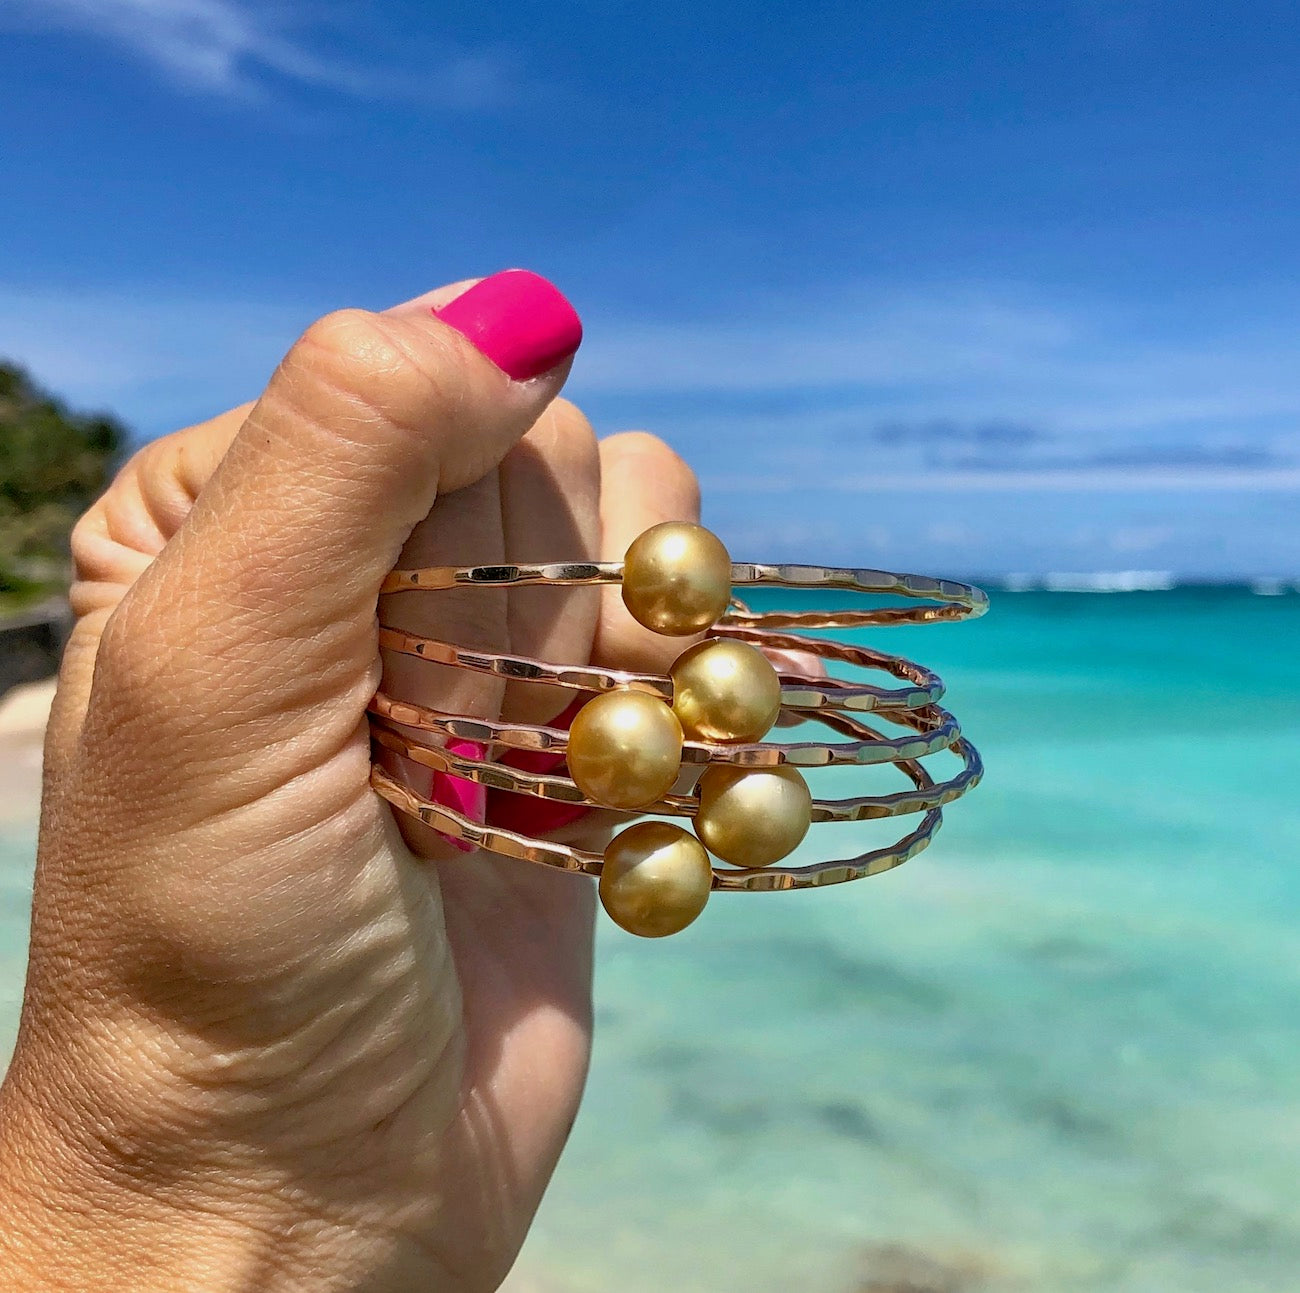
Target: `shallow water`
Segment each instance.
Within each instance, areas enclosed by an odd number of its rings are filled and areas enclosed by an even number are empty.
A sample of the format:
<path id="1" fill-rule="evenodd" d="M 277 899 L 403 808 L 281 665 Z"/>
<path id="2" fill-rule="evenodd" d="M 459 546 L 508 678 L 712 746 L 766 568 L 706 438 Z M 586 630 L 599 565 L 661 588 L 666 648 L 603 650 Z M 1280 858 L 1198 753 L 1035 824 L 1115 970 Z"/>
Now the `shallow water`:
<path id="1" fill-rule="evenodd" d="M 1113 1293 L 1280 1293 L 1295 1289 L 1300 1260 L 1300 793 L 1300 595 L 1266 598 L 1231 589 L 1121 595 L 1005 594 L 978 623 L 878 632 L 871 642 L 934 663 L 949 682 L 949 701 L 990 765 L 986 784 L 952 809 L 933 849 L 897 871 L 848 887 L 788 896 L 719 896 L 691 930 L 665 943 L 642 943 L 602 924 L 598 976 L 598 1038 L 589 1092 L 571 1144 L 510 1286 L 515 1292 L 814 1290 L 853 1293 L 906 1268 L 916 1289 Z M 27 840 L 10 840 L 0 874 L 0 1055 L 12 1036 L 25 917 Z M 842 844 L 864 826 L 823 827 L 810 848 Z"/>

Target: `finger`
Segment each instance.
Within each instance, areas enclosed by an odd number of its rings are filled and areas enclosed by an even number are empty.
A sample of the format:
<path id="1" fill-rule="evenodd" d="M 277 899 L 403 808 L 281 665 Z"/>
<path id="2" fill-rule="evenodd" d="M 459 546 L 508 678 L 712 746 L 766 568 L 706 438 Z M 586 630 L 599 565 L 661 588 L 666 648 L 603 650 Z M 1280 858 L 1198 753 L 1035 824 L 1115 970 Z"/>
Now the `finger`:
<path id="1" fill-rule="evenodd" d="M 526 437 L 505 459 L 500 472 L 506 560 L 513 564 L 552 561 L 593 561 L 599 556 L 601 467 L 597 440 L 587 419 L 573 404 L 561 399 L 552 403 Z M 516 654 L 566 663 L 583 664 L 589 662 L 600 604 L 599 588 L 537 588 L 511 589 L 508 602 L 510 650 Z M 511 684 L 507 690 L 504 717 L 512 721 L 547 723 L 574 701 L 574 693 L 552 687 Z"/>
<path id="2" fill-rule="evenodd" d="M 435 498 L 481 480 L 525 433 L 560 388 L 581 335 L 577 316 L 554 288 L 532 275 L 516 270 L 484 281 L 448 305 L 441 315 L 384 316 L 349 310 L 323 319 L 292 349 L 173 540 L 131 591 L 107 628 L 100 655 L 119 693 L 148 698 L 163 688 L 186 696 L 183 716 L 185 745 L 217 760 L 248 749 L 260 733 L 279 743 L 296 718 L 311 734 L 307 744 L 348 740 L 360 722 L 376 670 L 374 610 L 379 586 L 417 523 L 428 514 Z M 155 705 L 140 706 L 156 722 Z"/>
<path id="3" fill-rule="evenodd" d="M 441 497 L 428 517 L 417 526 L 403 548 L 399 564 L 407 568 L 501 563 L 504 559 L 499 471 L 494 471 L 472 485 Z M 509 649 L 505 590 L 465 587 L 411 594 L 393 594 L 380 600 L 380 623 L 423 636 L 454 639 L 456 646 L 496 652 Z M 500 710 L 505 685 L 500 679 L 384 650 L 381 687 L 386 694 L 432 708 L 467 716 L 494 717 Z M 380 761 L 423 798 L 431 798 L 442 778 L 423 766 L 379 749 Z M 448 854 L 448 840 L 414 819 L 399 814 L 399 825 L 412 848 L 424 857 Z M 482 792 L 456 779 L 474 799 L 449 805 L 480 817 Z M 406 728 L 405 735 L 424 745 L 442 743 L 428 733 Z"/>
<path id="4" fill-rule="evenodd" d="M 823 678 L 828 674 L 823 660 L 813 652 L 809 651 L 767 646 L 761 646 L 762 650 L 779 674 L 787 674 L 811 678 Z"/>
<path id="5" fill-rule="evenodd" d="M 68 597 L 77 621 L 65 649 L 46 741 L 47 769 L 53 781 L 72 754 L 81 733 L 100 636 L 110 614 L 179 528 L 253 406 L 248 403 L 208 421 L 151 442 L 131 457 L 107 490 L 75 525 L 70 541 L 75 577 Z"/>
<path id="6" fill-rule="evenodd" d="M 69 599 L 78 617 L 106 608 L 111 610 L 177 531 L 256 404 L 252 400 L 198 424 L 154 440 L 133 455 L 101 497 L 79 521 L 72 534 L 74 580 Z M 388 309 L 385 314 L 407 316 L 441 308 L 482 280 L 470 279 L 444 286 Z"/>
<path id="7" fill-rule="evenodd" d="M 634 539 L 651 526 L 670 520 L 698 521 L 700 503 L 699 484 L 692 470 L 669 446 L 653 435 L 642 432 L 627 432 L 608 438 L 600 444 L 602 480 L 602 559 L 621 560 Z M 604 588 L 593 658 L 605 666 L 663 673 L 694 638 L 659 636 L 637 623 L 626 610 L 618 587 Z"/>
<path id="8" fill-rule="evenodd" d="M 250 402 L 208 421 L 154 440 L 137 451 L 122 469 L 104 494 L 78 522 L 71 537 L 75 579 L 69 596 L 75 614 L 82 615 L 115 603 L 175 534 L 253 407 Z"/>
<path id="9" fill-rule="evenodd" d="M 496 472 L 474 486 L 443 498 L 412 535 L 401 555 L 402 566 L 477 565 L 533 560 L 564 553 L 576 560 L 594 559 L 599 539 L 599 461 L 594 434 L 584 416 L 565 400 L 556 400 Z M 558 590 L 459 588 L 413 596 L 391 595 L 381 600 L 381 622 L 424 636 L 445 637 L 451 624 L 458 646 L 583 662 L 589 659 L 597 608 L 597 589 Z M 496 679 L 384 651 L 383 689 L 389 694 L 453 713 L 547 722 L 565 706 L 570 696 L 551 687 L 503 687 Z M 426 768 L 380 751 L 379 759 L 422 797 L 430 797 L 441 780 Z M 437 857 L 448 853 L 445 839 L 416 822 L 402 821 L 403 832 L 417 854 Z M 407 731 L 411 738 L 428 744 L 428 735 Z M 473 787 L 461 784 L 460 793 L 473 793 Z M 542 592 L 546 601 L 528 595 Z"/>
<path id="10" fill-rule="evenodd" d="M 780 675 L 811 679 L 820 679 L 828 676 L 824 661 L 814 653 L 807 651 L 764 646 L 762 650 Z M 776 726 L 783 728 L 796 727 L 807 720 L 807 715 L 796 711 L 783 711 L 778 718 Z"/>
<path id="11" fill-rule="evenodd" d="M 384 313 L 392 315 L 422 315 L 430 311 L 437 311 L 481 282 L 482 278 L 469 278 L 445 285 L 388 308 Z"/>
<path id="12" fill-rule="evenodd" d="M 74 582 L 69 596 L 73 611 L 78 616 L 113 607 L 177 531 L 256 404 L 250 401 L 203 422 L 154 440 L 133 455 L 106 491 L 79 521 L 72 534 Z M 481 280 L 471 279 L 447 285 L 390 308 L 384 313 L 406 316 L 443 307 Z"/>

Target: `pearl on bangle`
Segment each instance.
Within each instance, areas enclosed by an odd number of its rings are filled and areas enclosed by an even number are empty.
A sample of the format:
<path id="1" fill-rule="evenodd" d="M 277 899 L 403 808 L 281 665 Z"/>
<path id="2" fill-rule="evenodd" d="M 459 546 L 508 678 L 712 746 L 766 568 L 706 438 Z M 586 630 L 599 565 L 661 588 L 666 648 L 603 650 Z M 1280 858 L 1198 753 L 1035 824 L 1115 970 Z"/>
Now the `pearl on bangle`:
<path id="1" fill-rule="evenodd" d="M 584 704 L 572 721 L 567 742 L 567 772 L 588 801 L 625 812 L 651 808 L 669 794 L 681 773 L 684 738 L 719 745 L 760 742 L 781 715 L 781 682 L 773 665 L 758 648 L 736 638 L 722 637 L 690 645 L 672 665 L 673 705 L 650 693 L 628 689 L 605 692 Z M 695 835 L 663 820 L 639 822 L 614 837 L 605 850 L 598 895 L 610 917 L 625 930 L 647 938 L 677 933 L 700 915 L 714 882 L 709 850 L 724 861 L 746 869 L 769 866 L 794 850 L 810 828 L 812 799 L 802 775 L 788 764 L 754 768 L 715 762 L 698 778 Z M 690 523 L 669 522 L 648 529 L 630 545 L 623 564 L 622 596 L 632 616 L 646 628 L 670 636 L 688 636 L 708 629 L 725 615 L 730 601 L 732 566 L 724 545 L 706 529 Z"/>
<path id="2" fill-rule="evenodd" d="M 673 708 L 688 739 L 720 743 L 760 741 L 780 716 L 781 684 L 775 669 L 762 652 L 747 643 L 732 639 L 714 639 L 691 646 L 680 656 L 669 671 L 674 685 Z"/>
<path id="3" fill-rule="evenodd" d="M 684 522 L 664 522 L 645 531 L 628 548 L 623 564 L 622 594 L 625 605 L 637 622 L 657 633 L 672 636 L 686 636 L 706 630 L 725 613 L 731 597 L 731 559 L 725 547 L 717 537 L 700 525 Z"/>
<path id="4" fill-rule="evenodd" d="M 694 830 L 708 850 L 724 861 L 746 869 L 768 866 L 790 854 L 804 838 L 810 828 L 812 799 L 807 784 L 798 770 L 786 764 L 762 768 L 748 768 L 716 763 L 706 770 L 697 785 L 699 803 Z"/>
<path id="5" fill-rule="evenodd" d="M 643 937 L 662 937 L 679 932 L 697 918 L 708 900 L 713 878 L 708 856 L 700 843 L 682 828 L 662 821 L 645 821 L 633 825 L 613 838 L 605 850 L 603 868 L 599 882 L 599 896 L 608 915 L 624 930 Z"/>
<path id="6" fill-rule="evenodd" d="M 646 693 L 627 690 L 601 694 L 585 704 L 572 721 L 568 742 L 567 762 L 570 777 L 587 798 L 607 807 L 628 810 L 649 807 L 669 792 L 680 772 L 683 735 L 679 720 L 665 701 Z"/>

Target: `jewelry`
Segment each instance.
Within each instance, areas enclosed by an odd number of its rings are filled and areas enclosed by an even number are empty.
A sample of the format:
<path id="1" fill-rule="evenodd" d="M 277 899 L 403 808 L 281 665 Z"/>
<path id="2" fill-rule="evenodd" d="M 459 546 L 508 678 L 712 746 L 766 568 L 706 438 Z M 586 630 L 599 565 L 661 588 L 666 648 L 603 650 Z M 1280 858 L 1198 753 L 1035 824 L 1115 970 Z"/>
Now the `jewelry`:
<path id="1" fill-rule="evenodd" d="M 666 675 L 544 662 L 523 656 L 468 649 L 381 625 L 379 644 L 390 651 L 504 679 L 590 692 L 568 729 L 453 715 L 378 693 L 369 705 L 375 744 L 422 766 L 504 792 L 574 805 L 687 820 L 694 833 L 668 820 L 641 821 L 620 831 L 601 854 L 479 822 L 447 806 L 421 798 L 378 765 L 372 769 L 372 787 L 393 806 L 456 840 L 512 857 L 598 877 L 601 901 L 614 921 L 636 935 L 661 936 L 682 930 L 700 914 L 711 892 L 769 892 L 846 882 L 896 867 L 926 847 L 942 823 L 942 809 L 977 784 L 983 771 L 979 755 L 940 703 L 944 682 L 920 664 L 867 647 L 784 630 L 823 630 L 942 622 L 980 616 L 989 605 L 983 591 L 952 581 L 866 570 L 732 562 L 720 540 L 700 526 L 672 521 L 649 529 L 634 542 L 622 562 L 448 567 L 393 571 L 382 588 L 384 594 L 463 587 L 621 584 L 624 603 L 637 621 L 660 635 L 708 638 L 688 644 Z M 814 824 L 859 821 L 917 814 L 922 821 L 892 846 L 797 867 L 775 865 L 796 849 Z M 914 604 L 803 612 L 752 610 L 732 594 L 745 585 L 897 596 Z M 843 799 L 815 799 L 800 769 L 892 764 L 912 783 L 909 789 Z M 764 650 L 800 653 L 889 675 L 893 687 L 776 670 Z M 765 740 L 780 717 L 818 723 L 839 739 Z M 534 773 L 499 761 L 510 749 L 564 756 L 563 769 Z M 416 740 L 409 731 L 476 743 L 487 752 L 477 759 Z M 946 751 L 961 763 L 946 780 L 936 780 L 920 761 Z M 886 733 L 862 716 L 900 730 Z"/>

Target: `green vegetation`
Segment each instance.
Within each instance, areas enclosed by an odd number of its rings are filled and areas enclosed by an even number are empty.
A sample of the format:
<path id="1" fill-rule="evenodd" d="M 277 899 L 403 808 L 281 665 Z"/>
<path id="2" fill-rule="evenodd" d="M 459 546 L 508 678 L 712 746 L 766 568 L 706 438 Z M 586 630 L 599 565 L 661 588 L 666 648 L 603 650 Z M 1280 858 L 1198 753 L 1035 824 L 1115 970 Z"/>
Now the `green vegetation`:
<path id="1" fill-rule="evenodd" d="M 0 360 L 0 611 L 8 611 L 66 588 L 69 575 L 68 538 L 77 518 L 106 486 L 120 458 L 127 437 L 123 426 L 109 416 L 77 414 L 35 384 L 22 368 Z"/>

